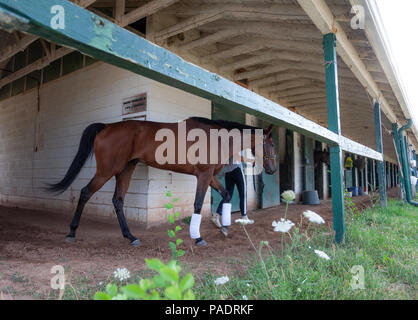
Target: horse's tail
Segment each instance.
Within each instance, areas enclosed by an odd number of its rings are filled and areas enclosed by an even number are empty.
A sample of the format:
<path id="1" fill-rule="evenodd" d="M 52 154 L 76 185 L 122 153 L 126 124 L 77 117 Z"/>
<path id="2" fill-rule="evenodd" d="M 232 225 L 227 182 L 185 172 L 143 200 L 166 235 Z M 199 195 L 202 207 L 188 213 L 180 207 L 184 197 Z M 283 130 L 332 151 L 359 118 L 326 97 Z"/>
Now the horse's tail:
<path id="1" fill-rule="evenodd" d="M 106 125 L 102 123 L 95 123 L 88 126 L 84 131 L 81 138 L 78 151 L 71 164 L 64 178 L 59 182 L 55 184 L 51 184 L 47 185 L 46 190 L 50 192 L 54 192 L 59 194 L 63 192 L 70 186 L 77 176 L 81 170 L 81 169 L 89 157 L 91 157 L 93 153 L 94 142 L 96 137 L 98 133 L 104 129 Z"/>

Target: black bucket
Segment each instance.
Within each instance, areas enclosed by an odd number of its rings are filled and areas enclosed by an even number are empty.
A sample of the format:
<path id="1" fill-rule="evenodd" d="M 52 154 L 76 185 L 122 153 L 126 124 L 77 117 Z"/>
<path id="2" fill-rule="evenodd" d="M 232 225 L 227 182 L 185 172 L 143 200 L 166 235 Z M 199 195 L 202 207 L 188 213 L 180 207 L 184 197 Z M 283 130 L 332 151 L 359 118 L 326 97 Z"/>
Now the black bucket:
<path id="1" fill-rule="evenodd" d="M 306 205 L 319 205 L 320 203 L 319 199 L 318 192 L 317 190 L 313 191 L 304 191 L 303 194 L 303 204 Z"/>

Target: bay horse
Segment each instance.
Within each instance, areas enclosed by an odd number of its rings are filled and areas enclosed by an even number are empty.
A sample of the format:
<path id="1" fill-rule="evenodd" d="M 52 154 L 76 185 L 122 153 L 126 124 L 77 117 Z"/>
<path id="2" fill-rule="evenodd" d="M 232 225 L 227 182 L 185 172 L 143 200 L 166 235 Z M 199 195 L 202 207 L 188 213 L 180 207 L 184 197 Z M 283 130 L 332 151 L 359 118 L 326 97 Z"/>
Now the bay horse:
<path id="1" fill-rule="evenodd" d="M 116 186 L 112 201 L 114 206 L 123 237 L 127 238 L 132 246 L 138 246 L 140 242 L 129 230 L 123 211 L 123 206 L 125 195 L 129 187 L 131 177 L 136 166 L 140 162 L 156 168 L 197 176 L 197 186 L 194 204 L 194 211 L 190 228 L 190 234 L 196 245 L 204 246 L 208 243 L 200 237 L 200 229 L 201 211 L 206 192 L 209 186 L 218 191 L 226 203 L 230 203 L 231 197 L 216 177 L 225 165 L 219 159 L 215 162 L 197 163 L 193 164 L 187 158 L 184 164 L 179 161 L 181 154 L 176 154 L 174 163 L 160 164 L 156 156 L 157 149 L 163 142 L 155 138 L 160 130 L 169 130 L 175 134 L 176 151 L 181 139 L 188 140 L 184 136 L 179 140 L 179 123 L 168 123 L 130 120 L 107 124 L 95 123 L 88 126 L 84 131 L 81 138 L 78 150 L 65 176 L 60 182 L 48 185 L 47 190 L 54 193 L 62 193 L 72 184 L 87 160 L 94 153 L 96 160 L 96 173 L 90 182 L 81 190 L 79 199 L 74 216 L 70 225 L 70 231 L 66 238 L 69 243 L 74 241 L 76 232 L 84 207 L 89 199 L 110 179 L 114 176 L 116 180 Z M 230 130 L 237 129 L 242 136 L 244 129 L 250 129 L 251 135 L 251 149 L 253 153 L 256 146 L 255 129 L 263 130 L 263 166 L 267 174 L 272 174 L 276 172 L 276 157 L 272 133 L 272 124 L 266 129 L 262 129 L 224 120 L 212 120 L 204 118 L 194 117 L 184 120 L 187 133 L 194 129 L 202 129 L 209 137 L 211 129 L 223 129 Z M 195 141 L 186 141 L 186 151 Z M 233 156 L 233 148 L 229 148 L 228 158 Z M 219 151 L 222 146 L 218 143 Z"/>
<path id="2" fill-rule="evenodd" d="M 329 168 L 330 166 L 330 155 L 329 150 L 325 149 L 326 150 L 315 150 L 314 153 L 314 166 L 316 169 L 321 162 L 325 163 Z"/>

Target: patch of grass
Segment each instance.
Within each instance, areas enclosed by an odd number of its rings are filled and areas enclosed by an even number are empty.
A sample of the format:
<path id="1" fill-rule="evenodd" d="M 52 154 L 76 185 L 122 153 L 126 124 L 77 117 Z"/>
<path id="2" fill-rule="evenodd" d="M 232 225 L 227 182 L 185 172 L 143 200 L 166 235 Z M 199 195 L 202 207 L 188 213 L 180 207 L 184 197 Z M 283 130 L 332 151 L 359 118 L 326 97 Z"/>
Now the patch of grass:
<path id="1" fill-rule="evenodd" d="M 11 281 L 15 283 L 27 283 L 29 281 L 26 277 L 15 272 L 15 274 L 14 272 L 10 278 Z"/>
<path id="2" fill-rule="evenodd" d="M 196 289 L 197 299 L 242 299 L 247 297 L 253 299 L 418 299 L 417 286 L 418 274 L 417 257 L 418 237 L 417 228 L 418 222 L 417 218 L 418 210 L 411 206 L 405 206 L 399 201 L 389 201 L 387 208 L 374 207 L 347 217 L 346 236 L 346 245 L 335 245 L 332 236 L 323 228 L 310 228 L 313 233 L 301 234 L 296 227 L 291 232 L 292 242 L 287 245 L 282 256 L 280 248 L 272 248 L 268 246 L 263 249 L 263 260 L 255 256 L 246 265 L 246 275 L 242 271 L 230 274 L 230 281 L 223 285 L 216 286 L 214 280 L 218 275 L 207 273 L 198 281 Z M 351 285 L 354 275 L 358 276 L 355 270 L 351 271 L 354 266 L 360 266 L 364 271 L 364 289 L 354 289 Z M 314 253 L 314 249 L 322 250 L 331 257 L 329 261 L 320 258 Z"/>

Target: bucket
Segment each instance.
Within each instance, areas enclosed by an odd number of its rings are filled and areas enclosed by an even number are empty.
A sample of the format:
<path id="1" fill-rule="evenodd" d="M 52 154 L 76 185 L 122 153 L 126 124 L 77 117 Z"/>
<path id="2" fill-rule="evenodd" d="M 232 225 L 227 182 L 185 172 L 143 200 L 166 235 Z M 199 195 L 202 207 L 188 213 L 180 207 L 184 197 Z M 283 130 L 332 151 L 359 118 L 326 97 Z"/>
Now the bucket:
<path id="1" fill-rule="evenodd" d="M 352 189 L 352 193 L 353 197 L 355 197 L 359 195 L 359 188 L 357 187 L 353 187 Z"/>
<path id="2" fill-rule="evenodd" d="M 320 203 L 319 199 L 318 192 L 317 190 L 313 191 L 304 191 L 303 194 L 303 204 L 306 205 L 319 205 Z"/>

